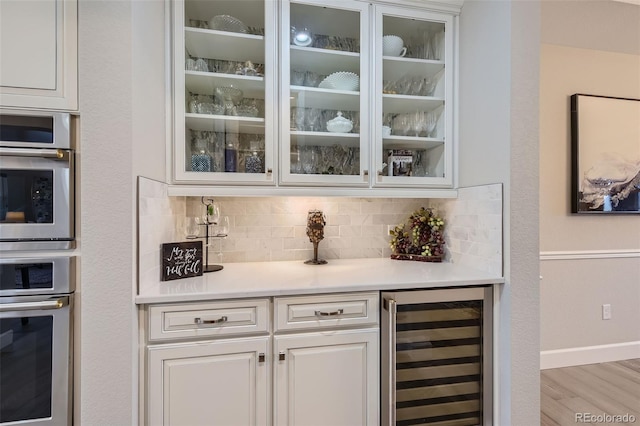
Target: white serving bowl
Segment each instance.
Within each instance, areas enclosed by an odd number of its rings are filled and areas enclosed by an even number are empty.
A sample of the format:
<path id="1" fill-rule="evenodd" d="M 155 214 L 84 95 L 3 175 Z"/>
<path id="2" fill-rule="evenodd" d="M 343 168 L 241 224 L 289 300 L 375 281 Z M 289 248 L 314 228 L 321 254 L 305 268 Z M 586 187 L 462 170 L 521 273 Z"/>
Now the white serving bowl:
<path id="1" fill-rule="evenodd" d="M 383 56 L 403 56 L 402 54 L 404 46 L 404 43 L 402 38 L 398 36 L 394 35 L 387 35 L 383 37 Z"/>
<path id="2" fill-rule="evenodd" d="M 357 74 L 350 72 L 335 72 L 326 77 L 318 86 L 320 88 L 338 90 L 351 91 L 355 91 L 359 90 L 359 77 Z"/>
<path id="3" fill-rule="evenodd" d="M 338 110 L 337 115 L 334 119 L 330 120 L 326 123 L 327 130 L 332 133 L 348 133 L 352 130 L 353 126 L 353 122 L 350 120 L 342 116 L 342 112 Z"/>

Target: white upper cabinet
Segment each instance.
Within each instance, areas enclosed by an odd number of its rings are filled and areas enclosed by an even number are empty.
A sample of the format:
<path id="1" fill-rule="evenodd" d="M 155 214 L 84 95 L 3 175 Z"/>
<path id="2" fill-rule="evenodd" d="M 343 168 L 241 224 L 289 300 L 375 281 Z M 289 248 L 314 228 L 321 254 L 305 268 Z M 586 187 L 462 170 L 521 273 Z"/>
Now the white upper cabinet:
<path id="1" fill-rule="evenodd" d="M 361 2 L 345 0 L 333 1 L 296 0 L 282 2 L 283 11 L 281 26 L 281 108 L 281 183 L 286 184 L 329 185 L 345 184 L 359 186 L 368 186 L 370 113 L 369 20 L 370 4 Z"/>
<path id="2" fill-rule="evenodd" d="M 172 183 L 193 184 L 183 191 L 175 184 L 171 195 L 205 195 L 207 185 L 215 186 L 219 194 L 284 194 L 307 193 L 317 195 L 339 192 L 354 195 L 412 196 L 417 190 L 436 189 L 440 196 L 455 196 L 454 188 L 456 143 L 455 126 L 455 14 L 451 10 L 429 9 L 429 3 L 393 5 L 357 0 L 220 0 L 216 1 L 174 0 L 173 5 L 174 122 Z"/>
<path id="3" fill-rule="evenodd" d="M 454 93 L 453 88 L 453 17 L 449 15 L 384 6 L 374 6 L 375 12 L 375 74 L 374 92 L 375 96 L 374 129 L 375 152 L 374 157 L 376 176 L 374 186 L 424 186 L 451 187 L 453 183 L 453 147 L 455 142 L 453 120 Z"/>
<path id="4" fill-rule="evenodd" d="M 173 177 L 176 182 L 193 183 L 224 183 L 265 185 L 274 184 L 274 149 L 276 112 L 275 73 L 276 2 L 257 0 L 236 1 L 232 0 L 219 1 L 177 0 L 173 2 L 174 155 Z"/>
<path id="5" fill-rule="evenodd" d="M 73 111 L 78 109 L 77 30 L 78 5 L 76 0 L 37 0 L 33 1 L 3 0 L 0 4 L 0 50 L 2 57 L 0 64 L 0 106 L 7 107 L 65 110 Z"/>

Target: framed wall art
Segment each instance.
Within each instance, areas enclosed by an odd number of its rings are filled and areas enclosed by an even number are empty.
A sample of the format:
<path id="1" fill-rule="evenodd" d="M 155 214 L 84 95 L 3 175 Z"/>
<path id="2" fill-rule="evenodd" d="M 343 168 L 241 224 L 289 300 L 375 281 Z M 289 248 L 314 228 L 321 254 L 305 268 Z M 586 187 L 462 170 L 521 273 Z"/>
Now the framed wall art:
<path id="1" fill-rule="evenodd" d="M 573 94 L 571 98 L 572 189 L 572 213 L 640 213 L 640 99 L 621 98 L 581 94 Z"/>

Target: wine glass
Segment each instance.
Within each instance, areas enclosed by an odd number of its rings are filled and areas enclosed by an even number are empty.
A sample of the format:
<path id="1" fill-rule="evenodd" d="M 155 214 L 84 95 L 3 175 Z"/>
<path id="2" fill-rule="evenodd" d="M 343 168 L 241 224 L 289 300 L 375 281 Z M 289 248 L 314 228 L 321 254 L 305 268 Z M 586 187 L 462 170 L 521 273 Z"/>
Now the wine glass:
<path id="1" fill-rule="evenodd" d="M 228 235 L 229 229 L 229 217 L 227 216 L 221 216 L 218 222 L 214 228 L 214 236 L 221 237 L 225 237 Z"/>
<path id="2" fill-rule="evenodd" d="M 200 231 L 198 223 L 196 217 L 186 217 L 182 219 L 182 228 L 185 235 L 187 239 L 194 239 L 198 238 Z"/>
<path id="3" fill-rule="evenodd" d="M 427 136 L 430 137 L 434 137 L 436 136 L 431 133 L 433 133 L 436 127 L 437 122 L 435 114 L 433 112 L 429 112 L 426 117 L 426 128 Z"/>
<path id="4" fill-rule="evenodd" d="M 219 204 L 214 202 L 215 203 L 208 204 L 207 207 L 206 212 L 205 221 L 208 225 L 217 224 L 219 224 L 218 223 L 220 219 L 220 209 Z"/>

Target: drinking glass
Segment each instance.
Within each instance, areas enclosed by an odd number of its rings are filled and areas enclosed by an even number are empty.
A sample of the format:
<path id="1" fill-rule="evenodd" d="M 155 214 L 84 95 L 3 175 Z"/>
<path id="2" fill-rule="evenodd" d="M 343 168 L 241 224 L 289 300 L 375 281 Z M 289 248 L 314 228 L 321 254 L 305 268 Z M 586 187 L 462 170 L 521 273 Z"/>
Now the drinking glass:
<path id="1" fill-rule="evenodd" d="M 230 227 L 229 226 L 229 217 L 227 216 L 221 216 L 218 223 L 214 228 L 214 235 L 218 237 L 225 237 L 228 235 Z"/>
<path id="2" fill-rule="evenodd" d="M 315 150 L 313 146 L 302 146 L 301 159 L 303 172 L 306 174 L 314 174 L 316 169 L 317 163 L 317 158 Z"/>
<path id="3" fill-rule="evenodd" d="M 198 238 L 200 231 L 199 226 L 197 222 L 196 217 L 184 217 L 182 220 L 182 229 L 187 239 L 194 239 Z"/>
<path id="4" fill-rule="evenodd" d="M 204 59 L 200 58 L 196 60 L 195 65 L 195 71 L 203 72 L 207 72 L 209 71 L 207 62 Z"/>
<path id="5" fill-rule="evenodd" d="M 311 71 L 307 71 L 305 74 L 304 81 L 304 85 L 310 87 L 317 87 L 324 77 L 317 73 Z"/>
<path id="6" fill-rule="evenodd" d="M 429 112 L 426 116 L 426 133 L 428 137 L 435 137 L 435 135 L 433 134 L 436 127 L 437 121 L 435 114 L 433 112 Z"/>
<path id="7" fill-rule="evenodd" d="M 319 122 L 321 114 L 321 110 L 316 108 L 309 108 L 306 112 L 305 121 L 306 129 L 316 132 L 321 130 L 319 126 Z"/>
<path id="8" fill-rule="evenodd" d="M 293 69 L 292 71 L 291 69 L 291 74 L 290 78 L 291 80 L 291 85 L 300 86 L 304 85 L 306 73 L 305 71 Z"/>
<path id="9" fill-rule="evenodd" d="M 205 220 L 208 225 L 217 224 L 220 220 L 220 208 L 219 204 L 214 202 L 214 203 L 207 205 Z"/>
<path id="10" fill-rule="evenodd" d="M 306 114 L 305 108 L 299 107 L 294 107 L 294 120 L 296 125 L 296 129 L 299 131 L 303 131 L 305 130 L 305 126 Z"/>

